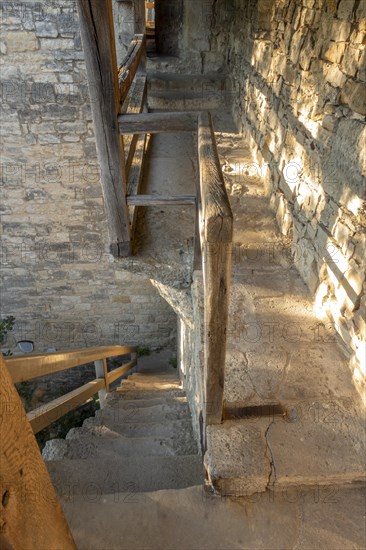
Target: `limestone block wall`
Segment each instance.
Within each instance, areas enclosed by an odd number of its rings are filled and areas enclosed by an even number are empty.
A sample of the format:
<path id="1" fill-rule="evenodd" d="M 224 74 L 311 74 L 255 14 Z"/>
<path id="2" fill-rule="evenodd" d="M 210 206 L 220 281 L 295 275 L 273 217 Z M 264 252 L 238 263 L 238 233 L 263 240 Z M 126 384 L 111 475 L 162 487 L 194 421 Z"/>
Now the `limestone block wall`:
<path id="1" fill-rule="evenodd" d="M 228 29 L 229 23 L 234 15 L 234 7 L 233 0 L 156 0 L 156 37 L 157 51 L 161 54 L 179 57 L 183 62 L 183 70 L 187 73 L 208 73 L 217 72 L 224 73 L 226 69 L 226 57 L 228 38 L 226 31 Z"/>
<path id="2" fill-rule="evenodd" d="M 256 152 L 259 171 L 265 178 L 281 231 L 291 239 L 294 260 L 315 299 L 317 310 L 325 314 L 341 335 L 351 354 L 351 364 L 356 382 L 361 388 L 365 381 L 365 271 L 366 127 L 366 2 L 355 0 L 249 0 L 245 2 L 235 0 L 235 16 L 222 32 L 222 40 L 227 43 L 227 62 L 231 73 L 235 115 L 241 122 L 245 138 Z"/>
<path id="3" fill-rule="evenodd" d="M 176 316 L 149 281 L 124 270 L 122 262 L 116 263 L 109 254 L 106 218 L 99 177 L 90 107 L 93 98 L 88 89 L 75 3 L 69 0 L 56 0 L 44 2 L 4 2 L 0 5 L 1 15 L 0 107 L 1 111 L 1 179 L 2 267 L 1 316 L 14 315 L 18 321 L 6 347 L 11 347 L 20 337 L 34 340 L 38 349 L 88 346 L 121 342 L 153 347 L 174 346 L 176 335 Z"/>
<path id="4" fill-rule="evenodd" d="M 202 451 L 205 445 L 204 439 L 204 425 L 203 423 L 205 406 L 204 385 L 204 349 L 203 334 L 204 326 L 203 285 L 202 272 L 195 271 L 193 275 L 193 282 L 191 287 L 192 307 L 192 317 L 178 315 L 178 365 L 180 376 L 187 394 L 188 401 L 192 416 L 192 422 L 194 433 L 199 447 Z"/>

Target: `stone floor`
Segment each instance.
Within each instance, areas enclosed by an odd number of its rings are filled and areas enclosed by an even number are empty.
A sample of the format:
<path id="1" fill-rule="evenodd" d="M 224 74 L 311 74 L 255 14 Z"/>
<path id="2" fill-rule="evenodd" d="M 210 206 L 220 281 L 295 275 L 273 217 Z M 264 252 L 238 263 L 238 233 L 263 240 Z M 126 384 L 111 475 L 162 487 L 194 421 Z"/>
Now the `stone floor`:
<path id="1" fill-rule="evenodd" d="M 336 488 L 319 492 L 301 490 L 278 493 L 269 492 L 250 498 L 235 499 L 212 497 L 205 493 L 201 487 L 192 487 L 187 489 L 141 493 L 112 494 L 95 500 L 77 497 L 64 508 L 79 550 L 286 550 L 360 550 L 365 548 L 366 539 L 365 524 L 365 493 L 362 489 L 342 490 Z"/>
<path id="2" fill-rule="evenodd" d="M 280 233 L 260 176 L 260 167 L 254 165 L 248 150 L 237 132 L 221 131 L 222 126 L 229 117 L 216 115 L 215 123 L 220 158 L 234 216 L 234 239 L 224 399 L 227 420 L 221 425 L 209 427 L 208 446 L 205 462 L 212 482 L 225 494 L 235 494 L 239 487 L 243 494 L 294 486 L 321 486 L 365 480 L 365 409 L 353 383 L 347 355 L 338 337 L 315 309 L 306 287 L 295 267 L 289 244 Z"/>

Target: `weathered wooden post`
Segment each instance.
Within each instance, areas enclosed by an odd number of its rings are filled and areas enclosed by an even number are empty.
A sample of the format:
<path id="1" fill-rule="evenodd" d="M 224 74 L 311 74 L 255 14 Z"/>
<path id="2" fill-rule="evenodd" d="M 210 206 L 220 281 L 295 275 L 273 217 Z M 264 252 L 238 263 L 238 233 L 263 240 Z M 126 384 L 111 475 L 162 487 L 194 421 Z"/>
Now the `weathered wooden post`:
<path id="1" fill-rule="evenodd" d="M 95 368 L 96 378 L 104 379 L 105 383 L 105 387 L 98 391 L 98 395 L 100 403 L 100 409 L 103 409 L 104 407 L 106 395 L 109 391 L 108 373 L 107 366 L 107 361 L 105 357 L 104 359 L 96 360 L 94 363 Z"/>
<path id="2" fill-rule="evenodd" d="M 107 216 L 111 251 L 116 257 L 130 255 L 130 228 L 128 212 L 126 201 L 126 180 L 124 164 L 123 145 L 120 138 L 117 120 L 120 104 L 117 63 L 116 58 L 111 0 L 77 0 L 77 4 L 80 22 L 81 35 L 87 72 L 97 151 L 101 174 L 101 182 Z"/>
<path id="3" fill-rule="evenodd" d="M 146 11 L 145 0 L 134 0 L 134 30 L 135 34 L 146 35 Z M 138 70 L 138 74 L 142 75 L 146 74 L 146 40 L 144 46 L 145 49 Z"/>
<path id="4" fill-rule="evenodd" d="M 200 172 L 201 206 L 200 212 L 204 295 L 205 364 L 204 371 L 205 398 L 206 404 L 205 425 L 220 423 L 222 420 L 228 314 L 233 230 L 233 217 L 221 170 L 210 113 L 199 114 L 198 140 Z"/>
<path id="5" fill-rule="evenodd" d="M 12 548 L 34 548 L 54 550 L 76 550 L 72 535 L 66 521 L 31 427 L 20 399 L 6 366 L 2 355 L 0 354 L 0 484 L 2 503 L 0 514 L 1 531 L 0 536 L 0 548 Z"/>

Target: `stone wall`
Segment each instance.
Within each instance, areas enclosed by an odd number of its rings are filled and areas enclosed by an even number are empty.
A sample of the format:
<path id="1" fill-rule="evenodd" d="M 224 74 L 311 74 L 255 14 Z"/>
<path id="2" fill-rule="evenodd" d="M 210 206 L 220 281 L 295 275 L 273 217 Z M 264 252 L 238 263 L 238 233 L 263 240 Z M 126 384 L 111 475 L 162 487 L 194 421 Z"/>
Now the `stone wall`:
<path id="1" fill-rule="evenodd" d="M 365 381 L 365 271 L 366 127 L 365 123 L 366 107 L 366 2 L 355 0 L 249 0 L 245 2 L 235 0 L 235 10 L 228 10 L 228 24 L 221 32 L 221 41 L 227 46 L 227 61 L 231 74 L 235 116 L 241 121 L 245 138 L 257 156 L 258 170 L 266 179 L 269 194 L 282 232 L 292 239 L 294 260 L 315 299 L 319 313 L 326 314 L 341 335 L 352 355 L 351 363 L 356 383 L 361 387 Z"/>
<path id="2" fill-rule="evenodd" d="M 204 384 L 204 351 L 203 332 L 204 326 L 203 285 L 202 272 L 195 271 L 193 275 L 193 282 L 191 287 L 192 307 L 192 316 L 178 316 L 178 366 L 182 382 L 186 392 L 192 416 L 192 422 L 195 435 L 199 448 L 203 451 L 205 447 L 205 443 L 203 438 L 204 430 L 204 411 L 205 407 Z"/>
<path id="3" fill-rule="evenodd" d="M 222 31 L 228 28 L 228 22 L 231 16 L 232 0 L 182 0 L 156 0 L 156 37 L 157 51 L 161 54 L 179 57 L 182 61 L 181 70 L 187 73 L 194 73 L 203 74 L 215 72 L 223 73 L 226 69 L 226 62 L 227 40 L 226 33 Z"/>
<path id="4" fill-rule="evenodd" d="M 98 344 L 127 343 L 150 347 L 175 346 L 176 316 L 148 280 L 123 270 L 123 262 L 115 262 L 109 253 L 107 226 L 98 169 L 85 68 L 75 4 L 70 0 L 39 2 L 2 2 L 1 7 L 1 59 L 0 74 L 2 155 L 1 159 L 2 271 L 2 316 L 14 315 L 18 321 L 5 347 L 12 347 L 17 339 L 34 339 L 37 349 L 90 346 Z"/>

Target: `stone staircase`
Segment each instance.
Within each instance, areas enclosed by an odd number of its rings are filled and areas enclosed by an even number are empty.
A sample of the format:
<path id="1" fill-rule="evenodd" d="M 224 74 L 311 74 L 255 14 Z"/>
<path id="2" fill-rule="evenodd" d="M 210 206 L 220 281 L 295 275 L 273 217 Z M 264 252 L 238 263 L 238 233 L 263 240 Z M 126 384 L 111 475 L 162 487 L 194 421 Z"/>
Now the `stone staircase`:
<path id="1" fill-rule="evenodd" d="M 57 439 L 47 442 L 43 452 L 51 477 L 62 499 L 66 501 L 82 497 L 86 491 L 96 495 L 107 495 L 131 492 L 136 493 L 166 489 L 179 489 L 201 484 L 203 479 L 202 461 L 192 429 L 190 413 L 185 394 L 181 387 L 176 369 L 169 367 L 157 370 L 149 365 L 140 367 L 107 396 L 105 407 L 98 411 L 94 417 L 85 420 L 82 427 L 70 430 L 65 440 Z"/>
<path id="2" fill-rule="evenodd" d="M 172 111 L 191 111 L 214 110 L 227 107 L 229 94 L 227 76 L 222 73 L 187 73 L 187 68 L 177 66 L 177 61 L 173 58 L 158 58 L 149 58 L 148 73 L 148 102 L 149 110 Z"/>

